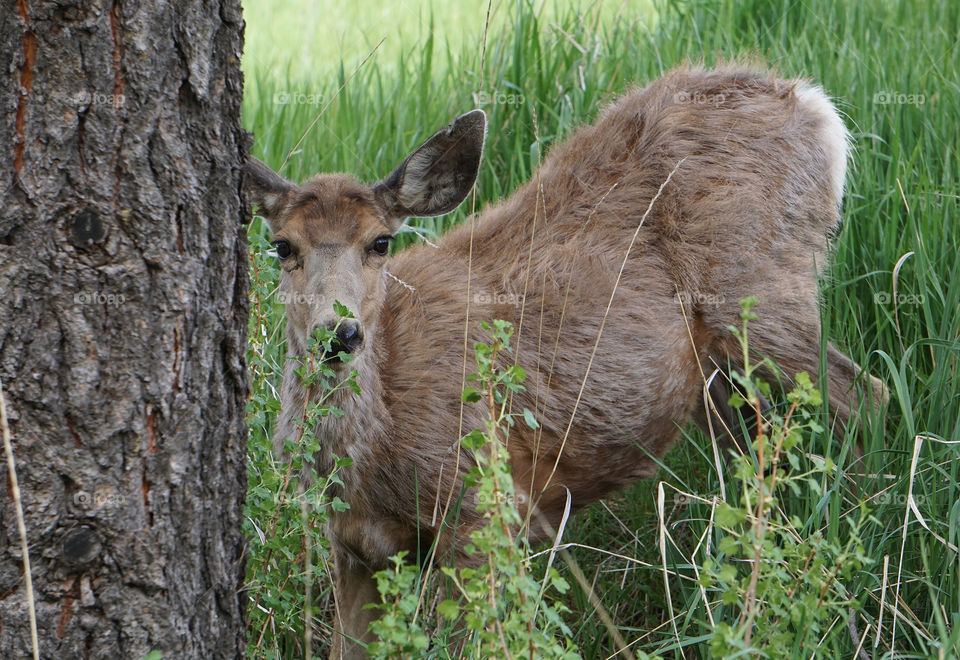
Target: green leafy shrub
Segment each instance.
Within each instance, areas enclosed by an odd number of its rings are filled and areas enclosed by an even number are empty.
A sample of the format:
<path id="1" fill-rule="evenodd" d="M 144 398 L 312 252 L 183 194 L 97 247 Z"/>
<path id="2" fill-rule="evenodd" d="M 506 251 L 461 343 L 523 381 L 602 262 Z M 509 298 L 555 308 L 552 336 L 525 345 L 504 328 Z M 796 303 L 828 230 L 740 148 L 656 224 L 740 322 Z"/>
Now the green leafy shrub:
<path id="1" fill-rule="evenodd" d="M 327 474 L 318 474 L 311 457 L 322 448 L 314 430 L 326 416 L 343 414 L 342 410 L 328 402 L 334 392 L 346 388 L 359 393 L 354 370 L 341 380 L 325 360 L 335 336 L 335 329 L 317 329 L 310 342 L 307 356 L 299 360 L 296 375 L 310 392 L 315 392 L 296 421 L 296 437 L 286 439 L 284 453 L 289 460 L 274 455 L 274 449 L 267 433 L 251 450 L 252 457 L 247 467 L 250 481 L 245 512 L 245 530 L 251 540 L 247 563 L 248 589 L 252 595 L 249 609 L 250 629 L 247 653 L 249 657 L 279 658 L 291 655 L 288 651 L 312 647 L 314 587 L 319 581 L 329 592 L 328 567 L 331 562 L 329 542 L 322 534 L 331 512 L 346 510 L 350 506 L 331 491 L 343 484 L 339 473 L 353 464 L 350 458 L 333 457 L 333 469 Z M 251 410 L 279 412 L 279 403 L 267 387 L 255 393 L 250 405 Z M 351 312 L 337 302 L 333 305 L 340 319 L 352 317 Z M 349 362 L 351 355 L 339 352 L 340 361 Z M 264 360 L 258 355 L 256 364 Z"/>
<path id="2" fill-rule="evenodd" d="M 491 342 L 475 344 L 475 356 L 478 372 L 467 378 L 478 386 L 464 389 L 463 402 L 486 404 L 488 412 L 484 428 L 471 431 L 460 441 L 464 450 L 472 453 L 476 461 L 466 480 L 466 486 L 477 490 L 478 511 L 482 512 L 487 524 L 471 533 L 467 552 L 479 558 L 474 567 L 460 569 L 441 567 L 452 585 L 450 597 L 438 604 L 437 613 L 451 622 L 463 618 L 467 636 L 459 642 L 463 658 L 520 657 L 537 658 L 579 658 L 570 640 L 571 632 L 560 616 L 567 608 L 551 599 L 551 590 L 563 594 L 569 586 L 553 567 L 539 580 L 526 563 L 530 548 L 520 530 L 524 520 L 516 506 L 514 488 L 505 444 L 512 424 L 523 422 L 535 428 L 536 423 L 531 412 L 511 413 L 507 409 L 512 394 L 523 389 L 524 370 L 516 364 L 503 369 L 497 367 L 497 356 L 511 352 L 512 325 L 504 320 L 481 324 L 491 334 Z M 428 637 L 416 618 L 420 599 L 417 567 L 402 565 L 403 555 L 394 558 L 394 568 L 375 574 L 383 601 L 383 617 L 370 626 L 382 639 L 368 649 L 373 657 L 413 657 L 427 649 Z"/>
<path id="3" fill-rule="evenodd" d="M 850 608 L 859 606 L 857 599 L 844 585 L 873 561 L 865 553 L 860 534 L 868 512 L 862 506 L 859 518 L 849 519 L 845 544 L 827 540 L 819 530 L 806 530 L 799 519 L 782 508 L 782 492 L 799 495 L 804 491 L 823 497 L 822 479 L 833 474 L 836 467 L 829 461 L 810 461 L 802 451 L 803 434 L 823 432 L 815 417 L 822 398 L 806 373 L 796 375 L 794 389 L 787 394 L 787 413 L 763 410 L 764 397 L 770 395 L 770 387 L 756 376 L 758 367 L 749 360 L 747 326 L 756 316 L 750 311 L 756 300 L 743 300 L 742 328 L 730 327 L 742 345 L 744 372 L 732 374 L 744 395 L 734 393 L 730 404 L 751 409 L 758 421 L 749 452 L 734 457 L 731 467 L 736 484 L 727 502 L 719 501 L 715 509 L 715 547 L 703 562 L 700 584 L 712 594 L 719 595 L 719 602 L 709 603 L 714 628 L 709 642 L 711 652 L 720 658 L 748 654 L 752 657 L 793 657 L 815 647 L 836 621 L 846 622 Z M 776 371 L 775 365 L 764 360 L 766 368 Z"/>

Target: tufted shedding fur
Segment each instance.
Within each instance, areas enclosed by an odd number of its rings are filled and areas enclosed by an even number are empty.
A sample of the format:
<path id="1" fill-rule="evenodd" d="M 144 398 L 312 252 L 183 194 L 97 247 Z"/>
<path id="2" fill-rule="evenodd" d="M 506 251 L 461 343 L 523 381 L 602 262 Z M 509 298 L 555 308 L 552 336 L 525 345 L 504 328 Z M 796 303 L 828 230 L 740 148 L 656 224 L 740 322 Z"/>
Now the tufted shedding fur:
<path id="1" fill-rule="evenodd" d="M 818 372 L 820 337 L 816 269 L 828 260 L 828 236 L 837 229 L 848 151 L 845 126 L 819 86 L 732 65 L 718 70 L 678 69 L 646 87 L 629 92 L 552 151 L 530 181 L 510 197 L 443 236 L 438 247 L 418 246 L 386 259 L 369 251 L 372 240 L 395 232 L 408 215 L 434 215 L 454 209 L 473 186 L 484 138 L 485 120 L 478 111 L 463 116 L 428 141 L 383 182 L 368 186 L 344 175 L 321 175 L 298 187 L 254 162 L 248 167 L 248 184 L 278 239 L 287 240 L 296 253 L 284 262 L 281 289 L 287 296 L 289 354 L 301 356 L 311 329 L 336 322 L 330 306 L 335 298 L 355 311 L 365 338 L 349 367 L 358 369 L 362 395 L 339 397 L 345 416 L 327 418 L 317 430 L 323 442 L 321 472 L 335 455 L 352 457 L 356 465 L 342 473 L 347 512 L 334 514 L 328 529 L 336 557 L 339 631 L 365 641 L 372 613 L 361 606 L 378 598 L 371 575 L 400 550 L 416 551 L 434 540 L 461 565 L 472 561 L 462 550 L 470 531 L 483 522 L 467 492 L 454 532 L 434 512 L 452 490 L 455 500 L 470 457 L 456 451 L 461 433 L 482 426 L 483 406 L 461 404 L 465 320 L 469 305 L 468 344 L 485 339 L 478 321 L 500 318 L 514 322 L 517 360 L 529 377 L 513 408 L 534 410 L 543 430 L 514 426 L 508 446 L 516 487 L 538 500 L 537 514 L 556 525 L 569 489 L 576 509 L 655 472 L 653 457 L 664 455 L 691 418 L 701 421 L 704 374 L 738 366 L 740 347 L 727 328 L 739 321 L 739 300 L 754 295 L 759 301 L 750 331 L 752 350 L 775 359 L 787 375 Z M 827 348 L 829 402 L 841 428 L 862 403 L 878 409 L 886 399 L 886 388 L 831 345 Z M 307 396 L 289 364 L 284 375 L 281 419 L 275 435 L 278 450 L 295 429 Z M 562 443 L 616 277 L 640 220 L 671 171 L 673 175 L 642 225 L 618 286 L 568 438 Z M 333 657 L 361 657 L 360 647 L 336 639 Z M 532 526 L 532 542 L 546 538 L 540 526 Z"/>

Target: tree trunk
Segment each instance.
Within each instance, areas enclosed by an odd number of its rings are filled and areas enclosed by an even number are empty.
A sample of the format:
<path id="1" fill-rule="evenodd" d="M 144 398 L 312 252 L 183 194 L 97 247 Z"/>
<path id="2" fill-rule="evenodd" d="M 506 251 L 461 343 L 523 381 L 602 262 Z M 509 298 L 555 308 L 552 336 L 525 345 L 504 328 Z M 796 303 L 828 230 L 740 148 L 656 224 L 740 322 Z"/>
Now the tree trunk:
<path id="1" fill-rule="evenodd" d="M 10 419 L 28 537 L 42 658 L 138 658 L 155 649 L 166 658 L 238 657 L 244 649 L 242 506 L 245 492 L 247 265 L 239 166 L 250 145 L 240 125 L 242 21 L 239 0 L 147 2 L 140 0 L 0 0 L 0 192 L 0 370 Z M 0 659 L 31 656 L 22 558 L 11 491 L 4 469 L 0 493 Z"/>

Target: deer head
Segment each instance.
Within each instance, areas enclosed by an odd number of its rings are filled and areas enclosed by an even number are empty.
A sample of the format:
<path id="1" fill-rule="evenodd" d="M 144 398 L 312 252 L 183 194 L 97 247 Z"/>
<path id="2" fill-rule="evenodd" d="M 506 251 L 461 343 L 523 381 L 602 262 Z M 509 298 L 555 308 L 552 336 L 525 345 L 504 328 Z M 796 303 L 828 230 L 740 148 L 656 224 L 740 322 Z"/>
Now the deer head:
<path id="1" fill-rule="evenodd" d="M 486 116 L 479 109 L 458 117 L 411 153 L 387 178 L 368 186 L 350 175 L 321 174 L 300 186 L 279 175 L 251 156 L 244 169 L 247 188 L 264 218 L 268 221 L 281 268 L 280 297 L 286 303 L 288 341 L 292 353 L 303 352 L 311 335 L 319 328 L 336 329 L 331 362 L 339 351 L 361 355 L 382 305 L 384 286 L 382 278 L 391 240 L 409 217 L 439 216 L 454 211 L 467 196 L 476 181 L 485 138 Z M 336 300 L 354 313 L 355 319 L 340 319 L 333 307 Z"/>

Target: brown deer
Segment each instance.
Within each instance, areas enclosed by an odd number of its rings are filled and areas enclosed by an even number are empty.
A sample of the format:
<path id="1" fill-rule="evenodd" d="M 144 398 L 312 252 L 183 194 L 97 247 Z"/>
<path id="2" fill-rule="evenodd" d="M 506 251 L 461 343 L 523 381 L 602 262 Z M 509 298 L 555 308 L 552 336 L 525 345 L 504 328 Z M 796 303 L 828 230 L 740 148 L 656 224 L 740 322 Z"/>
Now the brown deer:
<path id="1" fill-rule="evenodd" d="M 323 443 L 317 469 L 329 468 L 332 455 L 351 457 L 356 464 L 342 473 L 347 511 L 333 515 L 328 530 L 336 561 L 337 626 L 332 657 L 360 657 L 374 613 L 361 607 L 379 599 L 371 573 L 387 567 L 389 556 L 435 541 L 462 566 L 472 561 L 462 549 L 469 532 L 484 522 L 469 496 L 463 498 L 456 531 L 430 513 L 458 489 L 471 460 L 456 450 L 461 433 L 483 426 L 484 406 L 461 404 L 465 342 L 485 340 L 479 321 L 505 318 L 517 328 L 515 358 L 529 376 L 514 408 L 535 410 L 541 429 L 515 425 L 507 445 L 515 484 L 535 503 L 537 515 L 556 526 L 569 491 L 576 509 L 655 472 L 656 463 L 691 419 L 703 420 L 704 374 L 738 367 L 741 348 L 727 327 L 739 322 L 741 298 L 759 299 L 750 329 L 751 349 L 774 359 L 787 375 L 818 372 L 820 333 L 816 268 L 827 262 L 828 235 L 838 227 L 848 152 L 846 128 L 821 88 L 801 80 L 782 80 L 748 67 L 728 66 L 719 70 L 679 69 L 644 88 L 629 92 L 552 151 L 530 181 L 507 199 L 446 234 L 436 246 L 420 246 L 388 257 L 389 242 L 409 218 L 449 214 L 469 195 L 478 174 L 487 119 L 480 110 L 461 115 L 415 150 L 392 174 L 371 186 L 345 174 L 322 174 L 298 187 L 253 159 L 246 167 L 247 185 L 273 233 L 286 301 L 288 354 L 302 357 L 313 329 L 337 327 L 334 349 L 354 356 L 337 369 L 357 369 L 361 395 L 345 394 L 335 402 L 346 414 L 325 419 L 316 431 Z M 843 428 L 860 405 L 883 406 L 886 388 L 830 344 L 827 349 L 829 405 Z M 284 374 L 281 417 L 274 435 L 278 451 L 293 436 L 307 395 L 290 362 Z M 357 316 L 338 324 L 334 299 Z M 531 543 L 545 540 L 544 527 L 532 526 Z"/>

